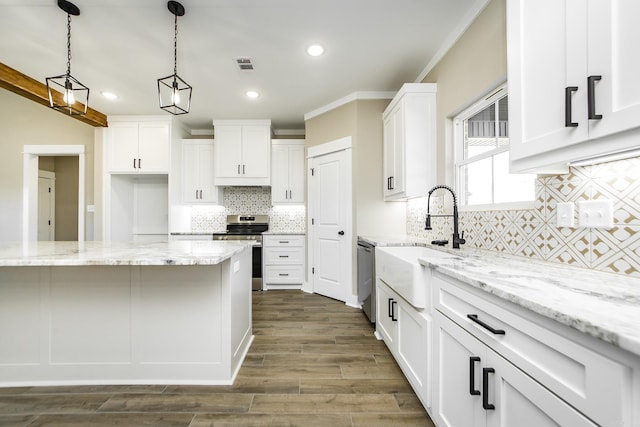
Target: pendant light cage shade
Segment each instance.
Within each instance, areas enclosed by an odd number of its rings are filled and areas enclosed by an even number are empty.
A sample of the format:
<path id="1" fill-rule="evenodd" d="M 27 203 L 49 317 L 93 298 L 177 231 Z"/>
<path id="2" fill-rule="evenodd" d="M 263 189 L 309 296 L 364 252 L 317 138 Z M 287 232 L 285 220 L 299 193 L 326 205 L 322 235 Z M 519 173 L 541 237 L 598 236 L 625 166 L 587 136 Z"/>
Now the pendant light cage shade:
<path id="1" fill-rule="evenodd" d="M 171 0 L 167 4 L 168 9 L 174 16 L 174 72 L 172 75 L 158 79 L 158 95 L 160 108 L 174 115 L 187 114 L 190 109 L 192 87 L 177 75 L 177 40 L 178 32 L 177 17 L 185 15 L 185 9 L 179 2 Z"/>
<path id="2" fill-rule="evenodd" d="M 172 114 L 176 115 L 185 114 L 189 112 L 191 100 L 192 87 L 176 74 L 174 74 L 163 78 L 158 79 L 158 93 L 160 108 Z"/>
<path id="3" fill-rule="evenodd" d="M 70 115 L 84 115 L 87 113 L 90 89 L 75 78 L 69 74 L 64 74 L 58 76 L 46 78 L 46 82 L 50 106 L 52 108 Z"/>
<path id="4" fill-rule="evenodd" d="M 50 106 L 53 109 L 72 115 L 84 115 L 87 113 L 89 97 L 89 88 L 83 84 L 71 75 L 71 16 L 80 16 L 80 9 L 72 3 L 66 0 L 58 0 L 58 5 L 67 15 L 67 69 L 65 74 L 46 78 L 46 83 Z"/>

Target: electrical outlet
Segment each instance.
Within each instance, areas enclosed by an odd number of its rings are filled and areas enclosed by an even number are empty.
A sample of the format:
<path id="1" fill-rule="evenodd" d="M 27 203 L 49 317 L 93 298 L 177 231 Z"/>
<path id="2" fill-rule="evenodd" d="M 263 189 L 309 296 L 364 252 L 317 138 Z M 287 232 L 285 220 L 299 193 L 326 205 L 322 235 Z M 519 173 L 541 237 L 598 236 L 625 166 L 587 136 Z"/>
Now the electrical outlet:
<path id="1" fill-rule="evenodd" d="M 557 203 L 557 216 L 556 221 L 558 227 L 574 227 L 574 202 L 568 202 L 566 203 Z"/>
<path id="2" fill-rule="evenodd" d="M 579 224 L 581 227 L 602 228 L 613 228 L 613 204 L 612 200 L 602 199 L 601 200 L 581 201 L 578 202 L 579 214 Z"/>

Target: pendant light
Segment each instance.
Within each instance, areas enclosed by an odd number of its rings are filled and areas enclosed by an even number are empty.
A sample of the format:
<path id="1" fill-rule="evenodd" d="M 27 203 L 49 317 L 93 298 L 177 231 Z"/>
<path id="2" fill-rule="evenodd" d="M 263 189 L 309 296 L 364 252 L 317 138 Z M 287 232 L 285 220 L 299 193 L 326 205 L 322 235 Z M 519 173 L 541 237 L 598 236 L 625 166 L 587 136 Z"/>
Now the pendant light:
<path id="1" fill-rule="evenodd" d="M 63 11 L 67 13 L 67 69 L 66 74 L 46 78 L 46 82 L 49 100 L 51 108 L 64 112 L 70 115 L 85 115 L 88 107 L 89 92 L 89 88 L 84 85 L 71 75 L 71 15 L 76 16 L 80 16 L 80 9 L 70 2 L 65 0 L 58 0 L 57 4 Z"/>
<path id="2" fill-rule="evenodd" d="M 174 39 L 174 74 L 163 78 L 158 79 L 158 95 L 160 108 L 172 114 L 177 115 L 189 113 L 191 99 L 192 87 L 177 75 L 177 32 L 178 34 L 177 20 L 178 16 L 182 16 L 186 13 L 184 8 L 178 1 L 168 1 L 167 5 L 169 10 L 175 17 L 174 30 L 175 28 Z"/>

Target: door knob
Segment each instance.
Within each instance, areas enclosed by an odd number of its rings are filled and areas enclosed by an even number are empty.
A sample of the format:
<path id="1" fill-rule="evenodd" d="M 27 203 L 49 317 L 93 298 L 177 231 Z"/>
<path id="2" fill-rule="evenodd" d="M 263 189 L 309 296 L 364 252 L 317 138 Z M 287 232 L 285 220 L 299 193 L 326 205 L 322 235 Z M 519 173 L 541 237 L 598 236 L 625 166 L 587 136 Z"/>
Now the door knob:
<path id="1" fill-rule="evenodd" d="M 338 234 L 342 236 L 343 234 L 344 236 L 345 232 L 341 230 L 341 231 L 338 232 Z"/>

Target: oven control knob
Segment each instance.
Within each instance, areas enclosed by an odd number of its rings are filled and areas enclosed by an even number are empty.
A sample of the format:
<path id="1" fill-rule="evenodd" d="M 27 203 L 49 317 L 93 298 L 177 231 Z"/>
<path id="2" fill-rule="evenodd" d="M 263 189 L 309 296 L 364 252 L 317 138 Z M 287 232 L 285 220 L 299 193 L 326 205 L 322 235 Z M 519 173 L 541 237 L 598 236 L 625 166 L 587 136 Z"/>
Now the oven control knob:
<path id="1" fill-rule="evenodd" d="M 341 236 L 345 234 L 345 232 L 341 230 L 342 231 L 340 231 L 337 233 Z"/>

